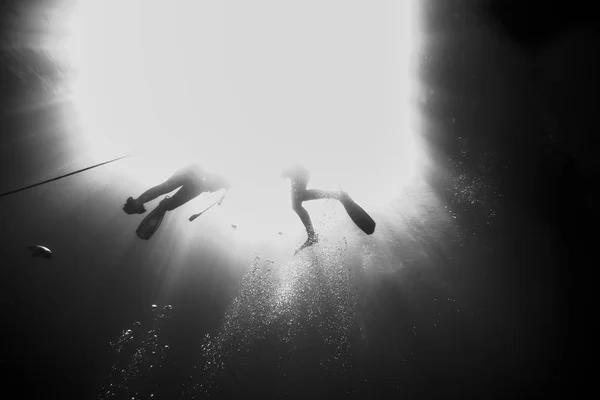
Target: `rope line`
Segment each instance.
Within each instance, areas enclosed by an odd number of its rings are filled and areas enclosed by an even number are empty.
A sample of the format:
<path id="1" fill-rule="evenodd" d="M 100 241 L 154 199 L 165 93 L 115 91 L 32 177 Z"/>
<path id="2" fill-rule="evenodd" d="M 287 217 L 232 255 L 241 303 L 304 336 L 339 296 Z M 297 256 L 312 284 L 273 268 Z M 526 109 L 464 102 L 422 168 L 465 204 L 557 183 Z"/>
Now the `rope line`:
<path id="1" fill-rule="evenodd" d="M 126 155 L 114 159 L 97 164 L 75 171 L 70 173 L 53 178 L 27 186 L 0 194 L 0 197 L 2 197 L 29 189 L 35 187 L 51 182 L 65 178 L 97 167 L 121 160 L 130 156 L 131 155 Z"/>

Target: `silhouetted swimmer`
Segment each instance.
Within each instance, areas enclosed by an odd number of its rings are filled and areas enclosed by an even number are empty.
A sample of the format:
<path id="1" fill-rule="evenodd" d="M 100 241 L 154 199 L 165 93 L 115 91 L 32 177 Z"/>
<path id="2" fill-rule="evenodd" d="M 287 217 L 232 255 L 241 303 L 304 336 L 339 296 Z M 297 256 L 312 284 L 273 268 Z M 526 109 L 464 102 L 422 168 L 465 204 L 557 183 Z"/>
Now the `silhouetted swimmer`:
<path id="1" fill-rule="evenodd" d="M 303 165 L 295 165 L 283 171 L 282 176 L 290 179 L 291 183 L 292 205 L 293 209 L 299 217 L 305 227 L 308 237 L 306 241 L 295 253 L 296 254 L 303 249 L 318 242 L 319 238 L 313 227 L 310 216 L 306 210 L 302 205 L 302 202 L 321 199 L 334 199 L 339 201 L 344 207 L 348 214 L 356 225 L 367 234 L 373 234 L 376 225 L 373 219 L 357 204 L 352 199 L 345 191 L 328 191 L 316 189 L 307 189 L 308 182 L 310 178 L 310 172 Z"/>
<path id="2" fill-rule="evenodd" d="M 142 194 L 136 199 L 129 197 L 122 209 L 128 214 L 141 214 L 146 212 L 144 204 L 157 198 L 158 196 L 169 193 L 176 189 L 180 188 L 172 197 L 166 196 L 159 204 L 142 222 L 136 231 L 139 237 L 147 240 L 155 233 L 167 211 L 171 211 L 193 199 L 205 192 L 214 192 L 225 189 L 225 192 L 217 204 L 220 204 L 227 193 L 230 186 L 229 182 L 223 177 L 219 175 L 207 172 L 198 165 L 190 165 L 179 170 L 164 182 L 149 189 Z"/>

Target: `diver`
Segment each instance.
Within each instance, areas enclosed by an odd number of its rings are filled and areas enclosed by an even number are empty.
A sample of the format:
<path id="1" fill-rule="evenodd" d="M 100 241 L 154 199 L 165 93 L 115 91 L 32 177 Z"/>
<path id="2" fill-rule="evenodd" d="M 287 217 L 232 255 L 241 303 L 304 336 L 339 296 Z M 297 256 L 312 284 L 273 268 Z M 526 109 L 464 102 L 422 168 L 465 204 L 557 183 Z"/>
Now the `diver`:
<path id="1" fill-rule="evenodd" d="M 142 222 L 136 231 L 137 235 L 142 239 L 147 240 L 157 231 L 167 211 L 171 211 L 195 198 L 205 192 L 216 192 L 220 190 L 225 190 L 220 199 L 216 204 L 220 205 L 227 194 L 231 184 L 223 177 L 219 175 L 207 172 L 198 165 L 193 164 L 185 167 L 175 172 L 172 176 L 162 183 L 149 189 L 143 193 L 136 199 L 129 197 L 123 207 L 124 212 L 128 214 L 142 214 L 146 212 L 144 204 L 157 198 L 158 196 L 169 193 L 178 188 L 180 188 L 172 197 L 166 196 L 159 204 Z"/>
<path id="2" fill-rule="evenodd" d="M 317 234 L 314 229 L 310 216 L 307 211 L 302 205 L 302 202 L 321 199 L 334 199 L 339 201 L 344 207 L 346 211 L 355 224 L 364 232 L 369 235 L 373 233 L 375 229 L 375 221 L 357 204 L 352 200 L 348 193 L 342 190 L 338 191 L 329 191 L 314 189 L 307 189 L 308 182 L 310 178 L 310 172 L 303 165 L 295 165 L 284 170 L 281 176 L 285 178 L 289 178 L 291 183 L 292 208 L 299 217 L 306 230 L 308 238 L 302 246 L 296 250 L 295 254 L 307 247 L 317 243 L 319 239 Z"/>

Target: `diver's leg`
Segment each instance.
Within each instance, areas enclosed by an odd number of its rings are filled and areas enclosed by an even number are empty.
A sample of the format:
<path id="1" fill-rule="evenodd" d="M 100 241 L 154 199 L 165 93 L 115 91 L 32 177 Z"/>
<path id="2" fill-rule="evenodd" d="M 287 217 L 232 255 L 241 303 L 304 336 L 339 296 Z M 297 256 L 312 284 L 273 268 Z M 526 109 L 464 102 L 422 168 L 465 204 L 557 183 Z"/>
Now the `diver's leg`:
<path id="1" fill-rule="evenodd" d="M 307 234 L 307 239 L 303 245 L 294 252 L 296 254 L 303 249 L 314 244 L 318 241 L 318 236 L 315 231 L 309 214 L 306 209 L 302 205 L 303 201 L 307 198 L 306 182 L 293 182 L 292 189 L 292 207 L 305 227 Z"/>
<path id="2" fill-rule="evenodd" d="M 299 217 L 301 221 L 305 227 L 309 240 L 316 240 L 316 234 L 314 230 L 310 216 L 307 211 L 302 205 L 302 202 L 298 200 L 295 200 L 292 205 L 293 209 Z"/>
<path id="3" fill-rule="evenodd" d="M 140 195 L 135 201 L 143 204 L 153 200 L 159 196 L 171 192 L 177 188 L 182 186 L 188 182 L 190 178 L 189 173 L 185 170 L 179 170 L 164 182 L 149 189 Z"/>
<path id="4" fill-rule="evenodd" d="M 179 187 L 186 185 L 197 186 L 201 184 L 202 175 L 200 169 L 195 165 L 189 165 L 177 171 L 169 178 L 164 182 L 149 189 L 133 201 L 144 204 L 145 203 L 153 200 L 159 196 L 171 192 Z"/>
<path id="5" fill-rule="evenodd" d="M 149 189 L 143 193 L 136 199 L 133 201 L 143 204 L 153 200 L 159 196 L 171 192 L 181 186 L 183 186 L 178 182 L 170 179 L 166 181 Z"/>
<path id="6" fill-rule="evenodd" d="M 303 201 L 306 201 L 322 199 L 334 199 L 339 201 L 343 205 L 348 213 L 348 207 L 347 209 L 348 202 L 353 202 L 353 201 L 349 194 L 343 190 L 337 191 L 328 191 L 313 189 L 305 190 L 303 197 Z"/>
<path id="7" fill-rule="evenodd" d="M 169 193 L 178 188 L 186 185 L 194 187 L 198 185 L 200 179 L 201 179 L 193 166 L 189 166 L 175 172 L 171 177 L 164 182 L 149 189 L 143 193 L 136 199 L 128 198 L 124 207 L 123 208 L 126 213 L 131 214 L 139 214 L 145 212 L 144 203 L 151 201 L 161 195 Z"/>
<path id="8" fill-rule="evenodd" d="M 163 194 L 169 193 L 177 188 L 182 185 L 176 180 L 170 179 L 162 183 L 149 189 L 141 195 L 136 200 L 131 197 L 127 198 L 125 205 L 123 206 L 123 210 L 128 214 L 141 214 L 146 212 L 144 205 L 144 203 L 148 202 Z"/>
<path id="9" fill-rule="evenodd" d="M 309 214 L 302 206 L 302 202 L 321 199 L 333 199 L 341 201 L 343 193 L 334 191 L 328 191 L 313 189 L 303 189 L 295 190 L 293 198 L 293 208 L 300 218 L 306 228 L 309 240 L 318 240 L 312 224 Z"/>
<path id="10" fill-rule="evenodd" d="M 306 189 L 302 194 L 302 201 L 308 201 L 322 199 L 333 199 L 341 201 L 342 196 L 342 192 L 336 191 L 329 191 L 314 189 Z"/>
<path id="11" fill-rule="evenodd" d="M 294 254 L 296 254 L 307 247 L 311 246 L 319 241 L 318 236 L 314 230 L 310 217 L 307 211 L 302 206 L 302 202 L 298 200 L 293 202 L 293 208 L 296 213 L 299 217 L 304 225 L 308 236 L 304 244 L 297 249 Z"/>
<path id="12" fill-rule="evenodd" d="M 305 201 L 307 191 L 306 188 L 306 181 L 292 180 L 292 188 L 291 192 L 292 198 L 292 208 L 299 217 L 306 229 L 307 233 L 309 237 L 315 236 L 315 232 L 312 223 L 311 219 L 307 211 L 303 207 L 301 202 Z"/>
<path id="13" fill-rule="evenodd" d="M 200 195 L 203 191 L 199 185 L 189 184 L 185 184 L 171 197 L 165 200 L 165 205 L 167 210 L 171 211 L 180 206 L 186 203 Z"/>

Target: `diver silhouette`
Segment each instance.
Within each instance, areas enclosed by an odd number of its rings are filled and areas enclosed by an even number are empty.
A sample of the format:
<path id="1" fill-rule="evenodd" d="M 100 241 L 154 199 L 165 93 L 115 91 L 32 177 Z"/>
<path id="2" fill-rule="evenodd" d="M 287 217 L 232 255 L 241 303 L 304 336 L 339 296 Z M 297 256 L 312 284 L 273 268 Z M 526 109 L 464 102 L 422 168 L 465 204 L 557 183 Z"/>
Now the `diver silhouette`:
<path id="1" fill-rule="evenodd" d="M 309 214 L 306 209 L 302 206 L 302 202 L 321 199 L 334 199 L 339 201 L 344 207 L 346 211 L 355 224 L 364 232 L 369 235 L 374 232 L 376 224 L 374 220 L 357 204 L 352 199 L 346 191 L 328 191 L 316 189 L 307 189 L 308 182 L 310 178 L 310 173 L 308 169 L 301 165 L 295 165 L 288 168 L 282 172 L 281 176 L 285 178 L 289 178 L 291 182 L 292 208 L 299 217 L 305 227 L 308 237 L 306 241 L 301 247 L 296 250 L 295 254 L 307 247 L 317 243 L 319 239 L 318 235 L 315 231 Z"/>
<path id="2" fill-rule="evenodd" d="M 167 211 L 171 211 L 195 198 L 205 192 L 216 192 L 225 188 L 225 192 L 217 203 L 220 205 L 227 193 L 230 187 L 229 182 L 223 177 L 219 175 L 207 172 L 198 165 L 194 164 L 185 167 L 175 172 L 172 176 L 162 183 L 151 188 L 144 192 L 136 199 L 129 197 L 123 207 L 124 212 L 128 214 L 142 214 L 146 212 L 144 204 L 156 198 L 161 195 L 169 193 L 178 188 L 180 188 L 172 197 L 166 196 L 159 204 L 142 222 L 136 231 L 137 235 L 142 239 L 147 240 L 157 231 Z"/>

